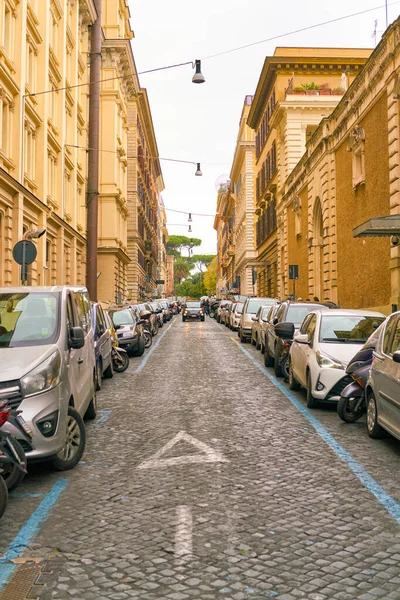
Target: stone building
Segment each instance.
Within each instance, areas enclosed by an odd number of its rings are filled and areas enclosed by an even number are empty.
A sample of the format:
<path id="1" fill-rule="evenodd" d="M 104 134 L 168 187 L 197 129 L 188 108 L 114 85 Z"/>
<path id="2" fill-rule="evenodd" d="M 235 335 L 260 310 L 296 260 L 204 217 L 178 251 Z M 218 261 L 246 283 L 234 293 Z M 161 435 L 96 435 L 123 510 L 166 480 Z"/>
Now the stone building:
<path id="1" fill-rule="evenodd" d="M 308 142 L 305 154 L 284 183 L 282 198 L 279 207 L 282 259 L 280 271 L 282 279 L 281 290 L 282 295 L 289 293 L 288 281 L 282 281 L 289 264 L 296 262 L 299 266 L 298 290 L 302 297 L 315 296 L 336 300 L 344 307 L 379 309 L 387 313 L 400 307 L 400 252 L 398 246 L 391 246 L 389 237 L 353 238 L 353 229 L 372 218 L 400 214 L 400 24 L 399 18 L 387 29 L 380 42 L 331 115 L 324 118 Z"/>
<path id="2" fill-rule="evenodd" d="M 214 228 L 217 232 L 217 268 L 216 287 L 217 295 L 225 297 L 232 286 L 234 278 L 234 248 L 233 244 L 234 216 L 234 198 L 232 193 L 233 187 L 228 179 L 226 182 L 220 184 L 218 192 L 217 203 L 217 210 L 214 222 Z"/>
<path id="3" fill-rule="evenodd" d="M 12 247 L 32 228 L 46 229 L 45 234 L 35 241 L 38 253 L 28 272 L 28 282 L 34 285 L 85 284 L 88 102 L 90 27 L 97 17 L 94 0 L 0 0 L 0 285 L 18 285 L 21 280 L 20 268 L 12 258 Z M 163 186 L 158 154 L 146 91 L 140 88 L 131 47 L 133 33 L 130 26 L 128 0 L 103 0 L 102 28 L 103 32 L 101 78 L 99 182 L 98 285 L 98 298 L 105 302 L 119 302 L 129 297 L 137 299 L 139 284 L 144 295 L 148 282 L 151 292 L 158 274 L 158 203 Z M 136 221 L 129 227 L 143 236 L 134 249 L 129 248 L 128 220 L 131 209 Z M 128 138 L 132 133 L 134 139 L 128 153 Z"/>
<path id="4" fill-rule="evenodd" d="M 43 228 L 47 231 L 37 242 L 37 260 L 29 267 L 28 282 L 34 285 L 81 284 L 85 283 L 85 245 L 86 213 L 85 208 L 86 154 L 75 147 L 86 147 L 87 116 L 88 112 L 87 86 L 73 87 L 88 82 L 87 56 L 90 49 L 89 28 L 96 18 L 96 11 L 92 0 L 71 1 L 40 0 L 25 2 L 2 0 L 0 4 L 0 144 L 0 285 L 20 284 L 20 267 L 12 258 L 12 247 L 32 228 Z"/>
<path id="5" fill-rule="evenodd" d="M 285 222 L 280 220 L 279 211 L 283 184 L 306 150 L 307 143 L 323 118 L 332 112 L 340 100 L 344 92 L 362 68 L 371 51 L 360 49 L 306 48 L 277 48 L 273 56 L 266 58 L 260 77 L 247 121 L 256 134 L 256 243 L 258 267 L 258 294 L 273 297 L 290 293 L 288 280 L 286 246 L 283 242 Z"/>

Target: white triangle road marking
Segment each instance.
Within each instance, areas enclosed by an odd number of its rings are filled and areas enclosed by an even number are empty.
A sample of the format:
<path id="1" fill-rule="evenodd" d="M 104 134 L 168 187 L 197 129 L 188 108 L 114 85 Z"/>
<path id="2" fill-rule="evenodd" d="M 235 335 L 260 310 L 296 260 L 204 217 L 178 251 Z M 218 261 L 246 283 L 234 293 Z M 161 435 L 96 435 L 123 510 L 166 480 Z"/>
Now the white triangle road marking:
<path id="1" fill-rule="evenodd" d="M 139 465 L 138 469 L 158 468 L 175 465 L 201 463 L 206 463 L 229 462 L 220 452 L 211 448 L 211 447 L 183 431 L 180 431 L 175 437 L 166 444 L 152 456 Z M 168 458 L 161 458 L 164 454 L 175 446 L 179 441 L 184 441 L 191 444 L 201 452 L 201 454 L 186 455 Z"/>

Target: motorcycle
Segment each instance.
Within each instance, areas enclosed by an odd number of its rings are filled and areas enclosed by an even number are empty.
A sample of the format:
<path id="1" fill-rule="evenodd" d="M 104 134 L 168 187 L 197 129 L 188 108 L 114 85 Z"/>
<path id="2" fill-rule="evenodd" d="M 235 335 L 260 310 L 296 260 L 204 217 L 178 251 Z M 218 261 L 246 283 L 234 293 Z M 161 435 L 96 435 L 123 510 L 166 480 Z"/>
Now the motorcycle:
<path id="1" fill-rule="evenodd" d="M 373 353 L 376 345 L 371 343 L 362 348 L 353 358 L 347 366 L 346 373 L 352 377 L 353 381 L 346 386 L 342 392 L 337 407 L 337 411 L 340 418 L 347 423 L 353 423 L 359 419 L 366 411 L 365 387 L 368 379 L 373 357 Z"/>
<path id="2" fill-rule="evenodd" d="M 8 492 L 16 488 L 23 480 L 27 472 L 27 461 L 24 450 L 19 442 L 9 434 L 0 430 L 0 518 L 2 517 L 6 509 L 8 501 Z M 7 400 L 0 401 L 0 427 L 8 421 L 22 434 L 25 439 L 29 440 L 31 446 L 32 433 L 23 419 L 20 415 L 21 411 L 12 410 L 7 407 Z"/>
<path id="3" fill-rule="evenodd" d="M 112 350 L 111 348 L 112 354 L 112 360 L 113 370 L 118 373 L 122 373 L 128 368 L 129 364 L 129 356 L 127 353 L 127 351 L 121 348 L 115 343 L 113 341 Z"/>
<path id="4" fill-rule="evenodd" d="M 141 311 L 140 312 L 140 319 L 139 323 L 143 325 L 143 332 L 145 343 L 145 348 L 149 348 L 152 344 L 152 336 L 150 320 L 149 321 L 151 314 L 149 311 L 143 310 Z"/>

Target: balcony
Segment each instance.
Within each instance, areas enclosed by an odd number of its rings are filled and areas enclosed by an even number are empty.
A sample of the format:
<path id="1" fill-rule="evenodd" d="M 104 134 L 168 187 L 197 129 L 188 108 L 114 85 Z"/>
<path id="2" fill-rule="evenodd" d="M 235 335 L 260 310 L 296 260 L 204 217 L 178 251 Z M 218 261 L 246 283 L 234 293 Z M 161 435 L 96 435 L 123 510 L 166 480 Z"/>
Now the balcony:
<path id="1" fill-rule="evenodd" d="M 234 256 L 235 252 L 235 249 L 233 245 L 231 243 L 227 248 L 227 255 L 230 256 Z"/>

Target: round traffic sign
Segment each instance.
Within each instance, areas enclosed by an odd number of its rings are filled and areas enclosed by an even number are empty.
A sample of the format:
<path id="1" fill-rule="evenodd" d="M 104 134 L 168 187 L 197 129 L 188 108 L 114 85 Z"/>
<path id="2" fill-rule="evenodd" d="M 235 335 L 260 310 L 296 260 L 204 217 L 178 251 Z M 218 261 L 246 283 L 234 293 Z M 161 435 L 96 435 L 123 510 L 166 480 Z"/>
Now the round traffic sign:
<path id="1" fill-rule="evenodd" d="M 35 245 L 32 241 L 26 240 L 21 240 L 14 245 L 13 252 L 13 259 L 20 265 L 24 265 L 22 264 L 28 265 L 34 262 L 37 256 L 37 249 Z"/>

